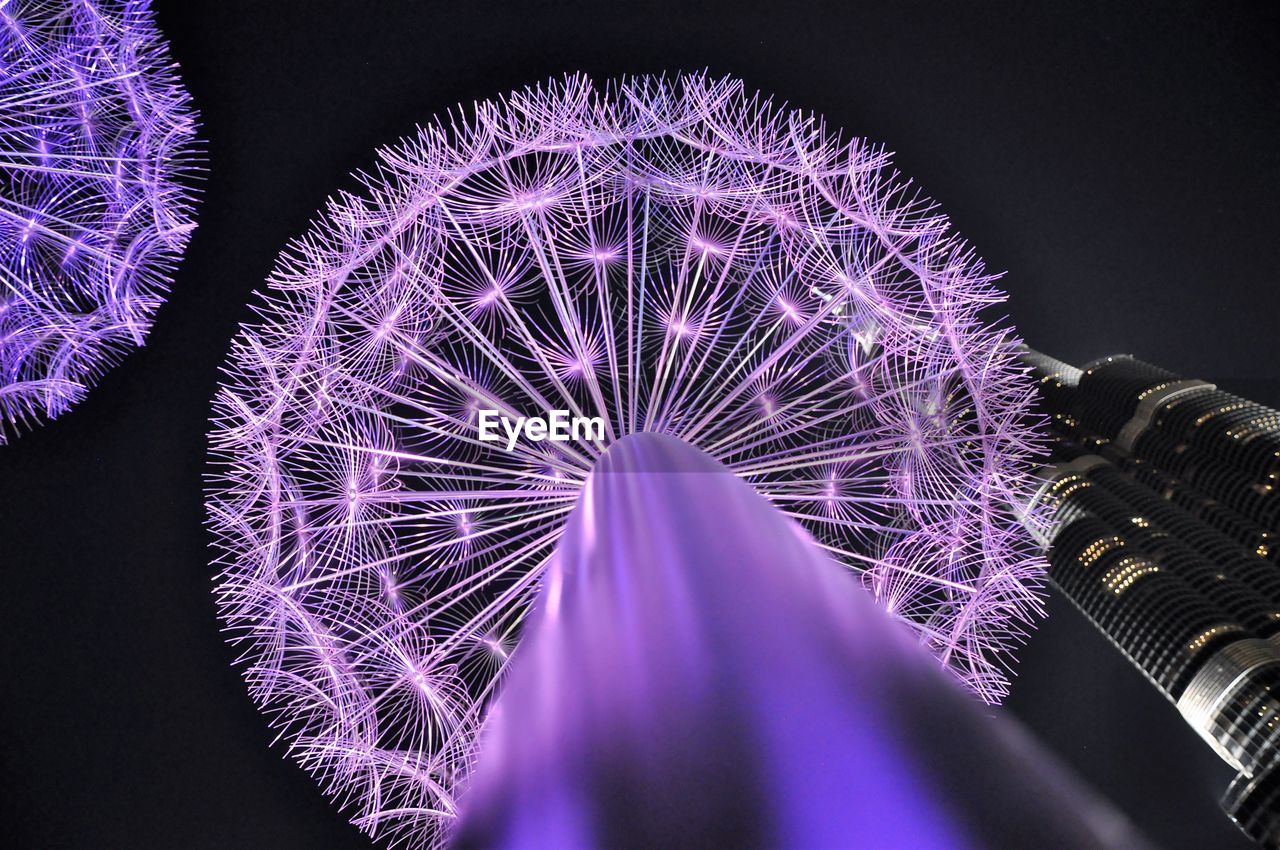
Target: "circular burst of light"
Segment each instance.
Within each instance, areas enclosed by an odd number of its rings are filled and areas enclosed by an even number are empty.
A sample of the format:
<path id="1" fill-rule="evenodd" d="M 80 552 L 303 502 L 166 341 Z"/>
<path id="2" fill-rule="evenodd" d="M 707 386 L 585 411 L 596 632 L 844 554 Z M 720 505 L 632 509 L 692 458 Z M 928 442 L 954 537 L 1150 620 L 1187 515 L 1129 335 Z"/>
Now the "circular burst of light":
<path id="1" fill-rule="evenodd" d="M 27 423 L 58 416 L 80 401 L 97 378 L 125 352 L 142 344 L 166 291 L 170 275 L 194 227 L 191 176 L 196 169 L 196 118 L 145 0 L 14 0 L 0 3 L 0 445 Z"/>
<path id="2" fill-rule="evenodd" d="M 467 770 L 473 737 L 518 636 L 521 618 L 595 458 L 616 438 L 635 431 L 669 432 L 715 456 L 802 525 L 967 685 L 990 702 L 1005 693 L 1007 658 L 1036 611 L 1042 570 L 1032 541 L 1008 505 L 1023 501 L 1037 438 L 1012 334 L 978 319 L 979 310 L 1002 299 L 982 265 L 935 208 L 893 170 L 885 150 L 831 133 L 817 117 L 777 107 L 731 78 L 631 79 L 601 88 L 581 76 L 477 105 L 471 117 L 448 117 L 382 154 L 362 197 L 342 195 L 310 233 L 285 252 L 258 308 L 261 318 L 237 336 L 215 406 L 210 520 L 221 550 L 218 600 L 232 640 L 241 646 L 249 690 L 300 760 L 367 830 L 426 847 L 439 838 L 455 810 L 454 785 Z M 480 410 L 535 417 L 556 409 L 606 420 L 600 441 L 490 443 L 477 439 Z"/>

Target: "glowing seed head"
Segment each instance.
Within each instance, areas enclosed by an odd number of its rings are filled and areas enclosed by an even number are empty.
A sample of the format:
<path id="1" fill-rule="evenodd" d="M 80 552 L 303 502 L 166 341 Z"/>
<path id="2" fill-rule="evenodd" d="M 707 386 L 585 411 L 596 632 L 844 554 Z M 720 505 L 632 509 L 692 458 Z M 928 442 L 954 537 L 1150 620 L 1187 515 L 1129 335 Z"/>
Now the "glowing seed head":
<path id="1" fill-rule="evenodd" d="M 0 277 L 0 445 L 30 423 L 60 415 L 80 400 L 104 370 L 144 339 L 194 225 L 191 180 L 197 164 L 196 118 L 144 0 L 15 0 L 0 4 Z"/>
<path id="2" fill-rule="evenodd" d="M 883 149 L 830 132 L 816 117 L 777 108 L 732 80 L 695 76 L 635 79 L 600 87 L 581 76 L 477 106 L 472 120 L 427 126 L 414 141 L 384 151 L 369 197 L 342 199 L 313 233 L 285 253 L 255 323 L 234 342 L 212 439 L 217 484 L 208 505 L 222 553 L 218 597 L 231 637 L 243 648 L 251 694 L 280 727 L 300 761 L 351 810 L 362 829 L 419 847 L 438 845 L 455 810 L 454 783 L 468 774 L 473 742 L 564 522 L 600 453 L 626 433 L 671 433 L 714 456 L 801 524 L 966 685 L 991 702 L 1005 693 L 1010 649 L 1038 610 L 1042 566 L 1011 505 L 1027 502 L 1036 434 L 1029 412 L 1033 388 L 1018 366 L 1012 333 L 983 323 L 977 311 L 999 299 L 989 276 L 930 202 L 905 189 Z M 485 442 L 477 437 L 479 410 L 536 418 L 557 410 L 605 421 L 602 440 Z M 336 652 L 343 661 L 321 671 L 308 662 L 307 647 Z"/>

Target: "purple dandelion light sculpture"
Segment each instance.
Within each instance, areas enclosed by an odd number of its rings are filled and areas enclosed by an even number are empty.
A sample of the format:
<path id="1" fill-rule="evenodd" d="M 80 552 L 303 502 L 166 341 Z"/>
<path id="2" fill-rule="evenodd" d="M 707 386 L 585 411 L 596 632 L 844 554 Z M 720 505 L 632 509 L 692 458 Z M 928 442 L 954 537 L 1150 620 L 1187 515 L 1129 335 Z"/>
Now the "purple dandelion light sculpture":
<path id="1" fill-rule="evenodd" d="M 167 288 L 169 277 L 193 229 L 194 192 L 189 178 L 199 169 L 195 116 L 145 0 L 0 0 L 0 445 L 34 420 L 56 417 L 80 401 L 99 375 L 130 349 L 142 344 Z"/>
<path id="2" fill-rule="evenodd" d="M 579 76 L 476 106 L 468 117 L 447 116 L 381 156 L 362 196 L 339 196 L 320 223 L 285 252 L 258 308 L 261 318 L 238 334 L 215 406 L 210 521 L 220 546 L 219 604 L 232 641 L 242 648 L 248 689 L 299 760 L 369 833 L 434 847 L 456 815 L 455 788 L 469 772 L 476 734 L 516 646 L 524 615 L 595 461 L 618 439 L 637 431 L 670 434 L 716 459 L 803 527 L 879 604 L 909 625 L 945 667 L 987 702 L 1005 694 L 1010 655 L 1038 611 L 1042 570 L 1031 538 L 1011 506 L 1025 502 L 1038 439 L 1013 334 L 978 318 L 980 310 L 1001 300 L 987 271 L 934 206 L 894 171 L 884 149 L 834 133 L 813 116 L 776 106 L 735 80 L 693 76 L 630 79 L 601 87 Z"/>

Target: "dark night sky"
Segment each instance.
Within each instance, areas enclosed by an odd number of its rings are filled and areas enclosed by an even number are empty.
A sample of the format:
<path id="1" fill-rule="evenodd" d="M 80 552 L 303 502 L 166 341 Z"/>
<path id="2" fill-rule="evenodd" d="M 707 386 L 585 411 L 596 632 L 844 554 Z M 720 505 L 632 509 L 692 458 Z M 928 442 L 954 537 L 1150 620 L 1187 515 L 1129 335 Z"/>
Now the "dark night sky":
<path id="1" fill-rule="evenodd" d="M 301 234 L 328 194 L 356 186 L 347 173 L 372 164 L 374 147 L 394 141 L 440 110 L 577 69 L 599 76 L 705 68 L 731 74 L 896 150 L 900 166 L 943 206 L 993 267 L 1007 270 L 1008 311 L 1033 346 L 1076 363 L 1122 350 L 1280 406 L 1280 301 L 1275 254 L 1280 188 L 1280 76 L 1272 54 L 1279 32 L 1277 7 L 1228 12 L 1213 3 L 1044 5 L 1034 10 L 956 3 L 614 3 L 524 2 L 507 9 L 477 3 L 157 0 L 160 20 L 204 118 L 210 165 L 198 232 L 147 347 L 114 370 L 75 412 L 0 451 L 0 608 L 7 635 L 0 661 L 4 833 L 14 847 L 359 848 L 368 846 L 277 747 L 247 698 L 215 621 L 201 493 L 208 405 L 229 338 L 286 239 Z M 1230 774 L 1145 681 L 1058 597 L 1027 649 L 1009 708 L 1167 848 L 1248 847 L 1215 807 Z"/>

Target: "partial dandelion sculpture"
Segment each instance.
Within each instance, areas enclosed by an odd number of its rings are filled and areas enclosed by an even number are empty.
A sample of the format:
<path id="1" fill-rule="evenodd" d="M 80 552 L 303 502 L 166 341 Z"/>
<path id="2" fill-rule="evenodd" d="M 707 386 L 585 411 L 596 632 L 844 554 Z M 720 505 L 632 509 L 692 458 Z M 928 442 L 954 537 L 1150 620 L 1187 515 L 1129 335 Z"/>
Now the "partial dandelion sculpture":
<path id="1" fill-rule="evenodd" d="M 198 166 L 195 116 L 154 23 L 148 0 L 0 0 L 0 375 L 0 445 L 33 421 L 57 416 L 79 402 L 100 374 L 131 348 L 141 345 L 166 291 L 170 275 L 194 226 L 191 176 Z"/>
<path id="2" fill-rule="evenodd" d="M 830 133 L 816 117 L 774 106 L 730 78 L 631 79 L 601 88 L 581 76 L 477 106 L 469 118 L 450 116 L 382 155 L 363 197 L 341 196 L 309 234 L 286 251 L 259 308 L 261 319 L 238 335 L 215 407 L 210 518 L 222 552 L 218 597 L 231 639 L 242 647 L 249 688 L 297 757 L 369 833 L 434 847 L 455 813 L 454 787 L 468 769 L 473 738 L 518 637 L 521 618 L 593 461 L 615 438 L 636 431 L 668 432 L 712 454 L 802 524 L 967 685 L 990 702 L 1005 693 L 1007 659 L 1036 612 L 1042 571 L 1031 540 L 1008 506 L 1024 500 L 1036 437 L 1028 412 L 1030 384 L 1015 364 L 1015 338 L 979 320 L 978 310 L 1000 300 L 981 264 L 932 205 L 892 170 L 884 150 Z M 599 441 L 490 443 L 478 439 L 479 411 L 531 417 L 559 409 L 606 423 Z"/>

